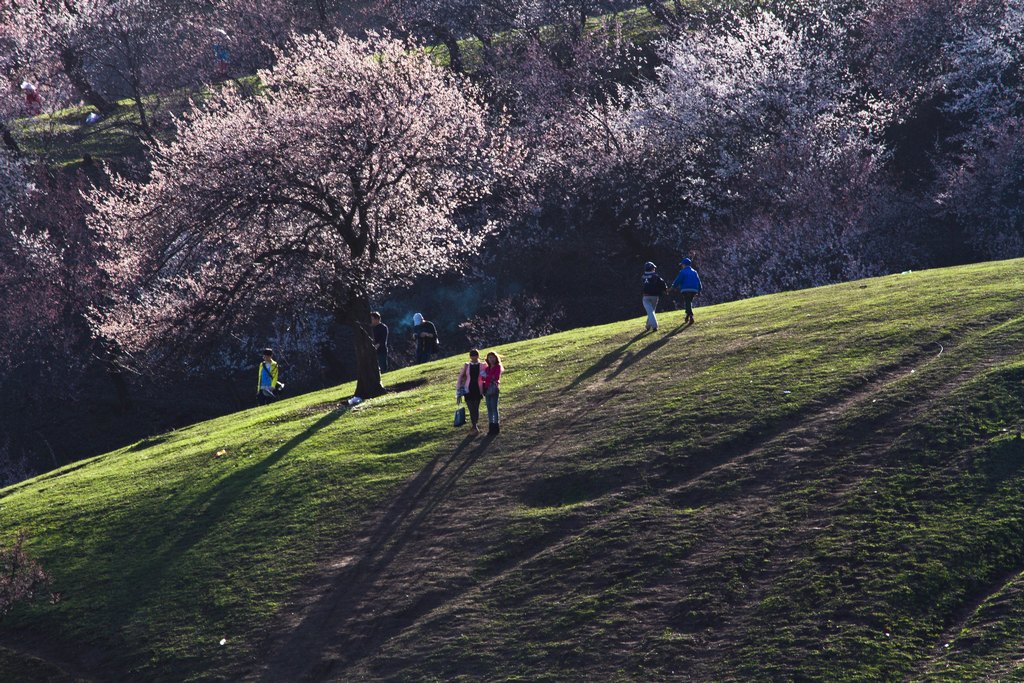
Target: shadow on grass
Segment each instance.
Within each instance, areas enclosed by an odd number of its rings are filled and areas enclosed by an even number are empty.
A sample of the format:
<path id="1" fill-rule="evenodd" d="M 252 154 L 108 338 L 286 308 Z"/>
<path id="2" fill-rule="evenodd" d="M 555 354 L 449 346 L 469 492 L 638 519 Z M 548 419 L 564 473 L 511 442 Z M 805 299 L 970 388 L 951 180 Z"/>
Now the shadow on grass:
<path id="1" fill-rule="evenodd" d="M 414 379 L 402 382 L 392 383 L 386 386 L 387 393 L 398 393 L 407 391 L 426 385 L 428 381 L 428 379 L 424 377 Z"/>
<path id="2" fill-rule="evenodd" d="M 418 533 L 423 524 L 437 507 L 447 500 L 463 476 L 484 454 L 494 439 L 488 435 L 479 440 L 467 435 L 450 454 L 437 456 L 424 466 L 396 497 L 365 536 L 358 541 L 358 561 L 324 577 L 316 599 L 300 622 L 272 647 L 267 666 L 260 677 L 262 681 L 299 680 L 323 680 L 339 663 L 352 664 L 376 650 L 383 642 L 444 601 L 438 591 L 422 590 L 407 606 L 397 607 L 385 598 L 375 599 L 374 588 L 380 576 Z M 340 653 L 341 659 L 327 657 L 328 650 Z"/>
<path id="3" fill-rule="evenodd" d="M 646 332 L 639 332 L 620 346 L 606 354 L 593 365 L 582 373 L 571 382 L 567 388 L 567 391 L 571 391 L 587 380 L 601 372 L 611 367 L 614 363 L 625 355 L 630 347 L 648 333 Z"/>
<path id="4" fill-rule="evenodd" d="M 675 328 L 667 332 L 659 339 L 649 344 L 638 352 L 634 353 L 630 352 L 623 355 L 621 360 L 616 368 L 610 373 L 606 379 L 610 380 L 616 377 L 625 370 L 637 362 L 645 358 L 663 347 L 676 335 L 692 326 L 694 324 L 689 322 L 684 322 Z"/>
<path id="5" fill-rule="evenodd" d="M 146 606 L 147 596 L 162 591 L 166 580 L 172 580 L 177 568 L 190 564 L 179 562 L 191 549 L 204 540 L 210 531 L 216 530 L 229 512 L 246 494 L 247 490 L 272 467 L 305 441 L 349 412 L 347 406 L 328 413 L 276 449 L 271 454 L 254 464 L 232 473 L 192 501 L 177 514 L 178 523 L 171 529 L 166 529 L 161 533 L 172 534 L 125 578 L 130 602 L 125 612 L 130 614 Z"/>

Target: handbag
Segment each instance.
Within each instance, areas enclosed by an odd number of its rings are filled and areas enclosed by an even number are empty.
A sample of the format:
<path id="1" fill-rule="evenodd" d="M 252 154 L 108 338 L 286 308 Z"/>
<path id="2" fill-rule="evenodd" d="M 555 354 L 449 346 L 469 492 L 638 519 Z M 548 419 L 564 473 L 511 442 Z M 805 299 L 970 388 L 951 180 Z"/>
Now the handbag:
<path id="1" fill-rule="evenodd" d="M 465 425 L 466 421 L 466 407 L 460 407 L 455 410 L 454 417 L 454 427 L 459 427 Z"/>

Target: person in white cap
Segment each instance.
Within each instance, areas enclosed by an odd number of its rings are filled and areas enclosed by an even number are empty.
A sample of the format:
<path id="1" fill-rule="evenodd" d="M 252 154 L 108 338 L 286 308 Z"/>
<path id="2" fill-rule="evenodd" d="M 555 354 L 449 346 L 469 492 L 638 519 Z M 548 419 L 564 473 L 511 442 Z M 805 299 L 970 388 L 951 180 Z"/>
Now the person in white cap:
<path id="1" fill-rule="evenodd" d="M 440 345 L 436 327 L 431 321 L 426 320 L 421 313 L 415 313 L 413 317 L 414 326 L 413 331 L 413 336 L 416 342 L 416 364 L 423 363 L 430 361 L 434 354 L 436 354 Z"/>
<path id="2" fill-rule="evenodd" d="M 40 114 L 42 110 L 42 99 L 39 93 L 33 84 L 27 81 L 23 81 L 20 87 L 24 94 L 26 110 L 29 115 L 34 116 Z"/>

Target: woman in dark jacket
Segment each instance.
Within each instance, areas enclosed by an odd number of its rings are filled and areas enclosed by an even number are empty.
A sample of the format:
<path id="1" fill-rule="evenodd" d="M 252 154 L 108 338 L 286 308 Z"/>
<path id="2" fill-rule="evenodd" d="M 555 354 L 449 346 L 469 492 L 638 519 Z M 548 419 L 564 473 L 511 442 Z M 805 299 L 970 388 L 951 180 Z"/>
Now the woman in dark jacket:
<path id="1" fill-rule="evenodd" d="M 480 433 L 477 425 L 479 417 L 479 406 L 484 394 L 481 372 L 482 367 L 479 361 L 479 352 L 476 348 L 469 351 L 470 361 L 464 364 L 458 378 L 457 389 L 457 396 L 464 397 L 469 411 L 471 426 L 470 432 L 474 434 Z"/>

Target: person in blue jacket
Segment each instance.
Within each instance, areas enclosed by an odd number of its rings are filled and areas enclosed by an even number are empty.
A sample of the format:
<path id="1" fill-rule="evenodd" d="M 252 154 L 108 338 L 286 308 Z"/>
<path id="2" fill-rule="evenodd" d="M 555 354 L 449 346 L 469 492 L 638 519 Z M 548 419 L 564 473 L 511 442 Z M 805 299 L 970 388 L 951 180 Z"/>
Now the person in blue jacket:
<path id="1" fill-rule="evenodd" d="M 692 262 L 690 258 L 683 258 L 680 264 L 682 268 L 672 284 L 672 288 L 678 290 L 682 295 L 686 313 L 685 323 L 694 323 L 692 306 L 692 302 L 695 297 L 699 295 L 702 289 L 702 284 L 699 275 L 691 266 Z"/>

